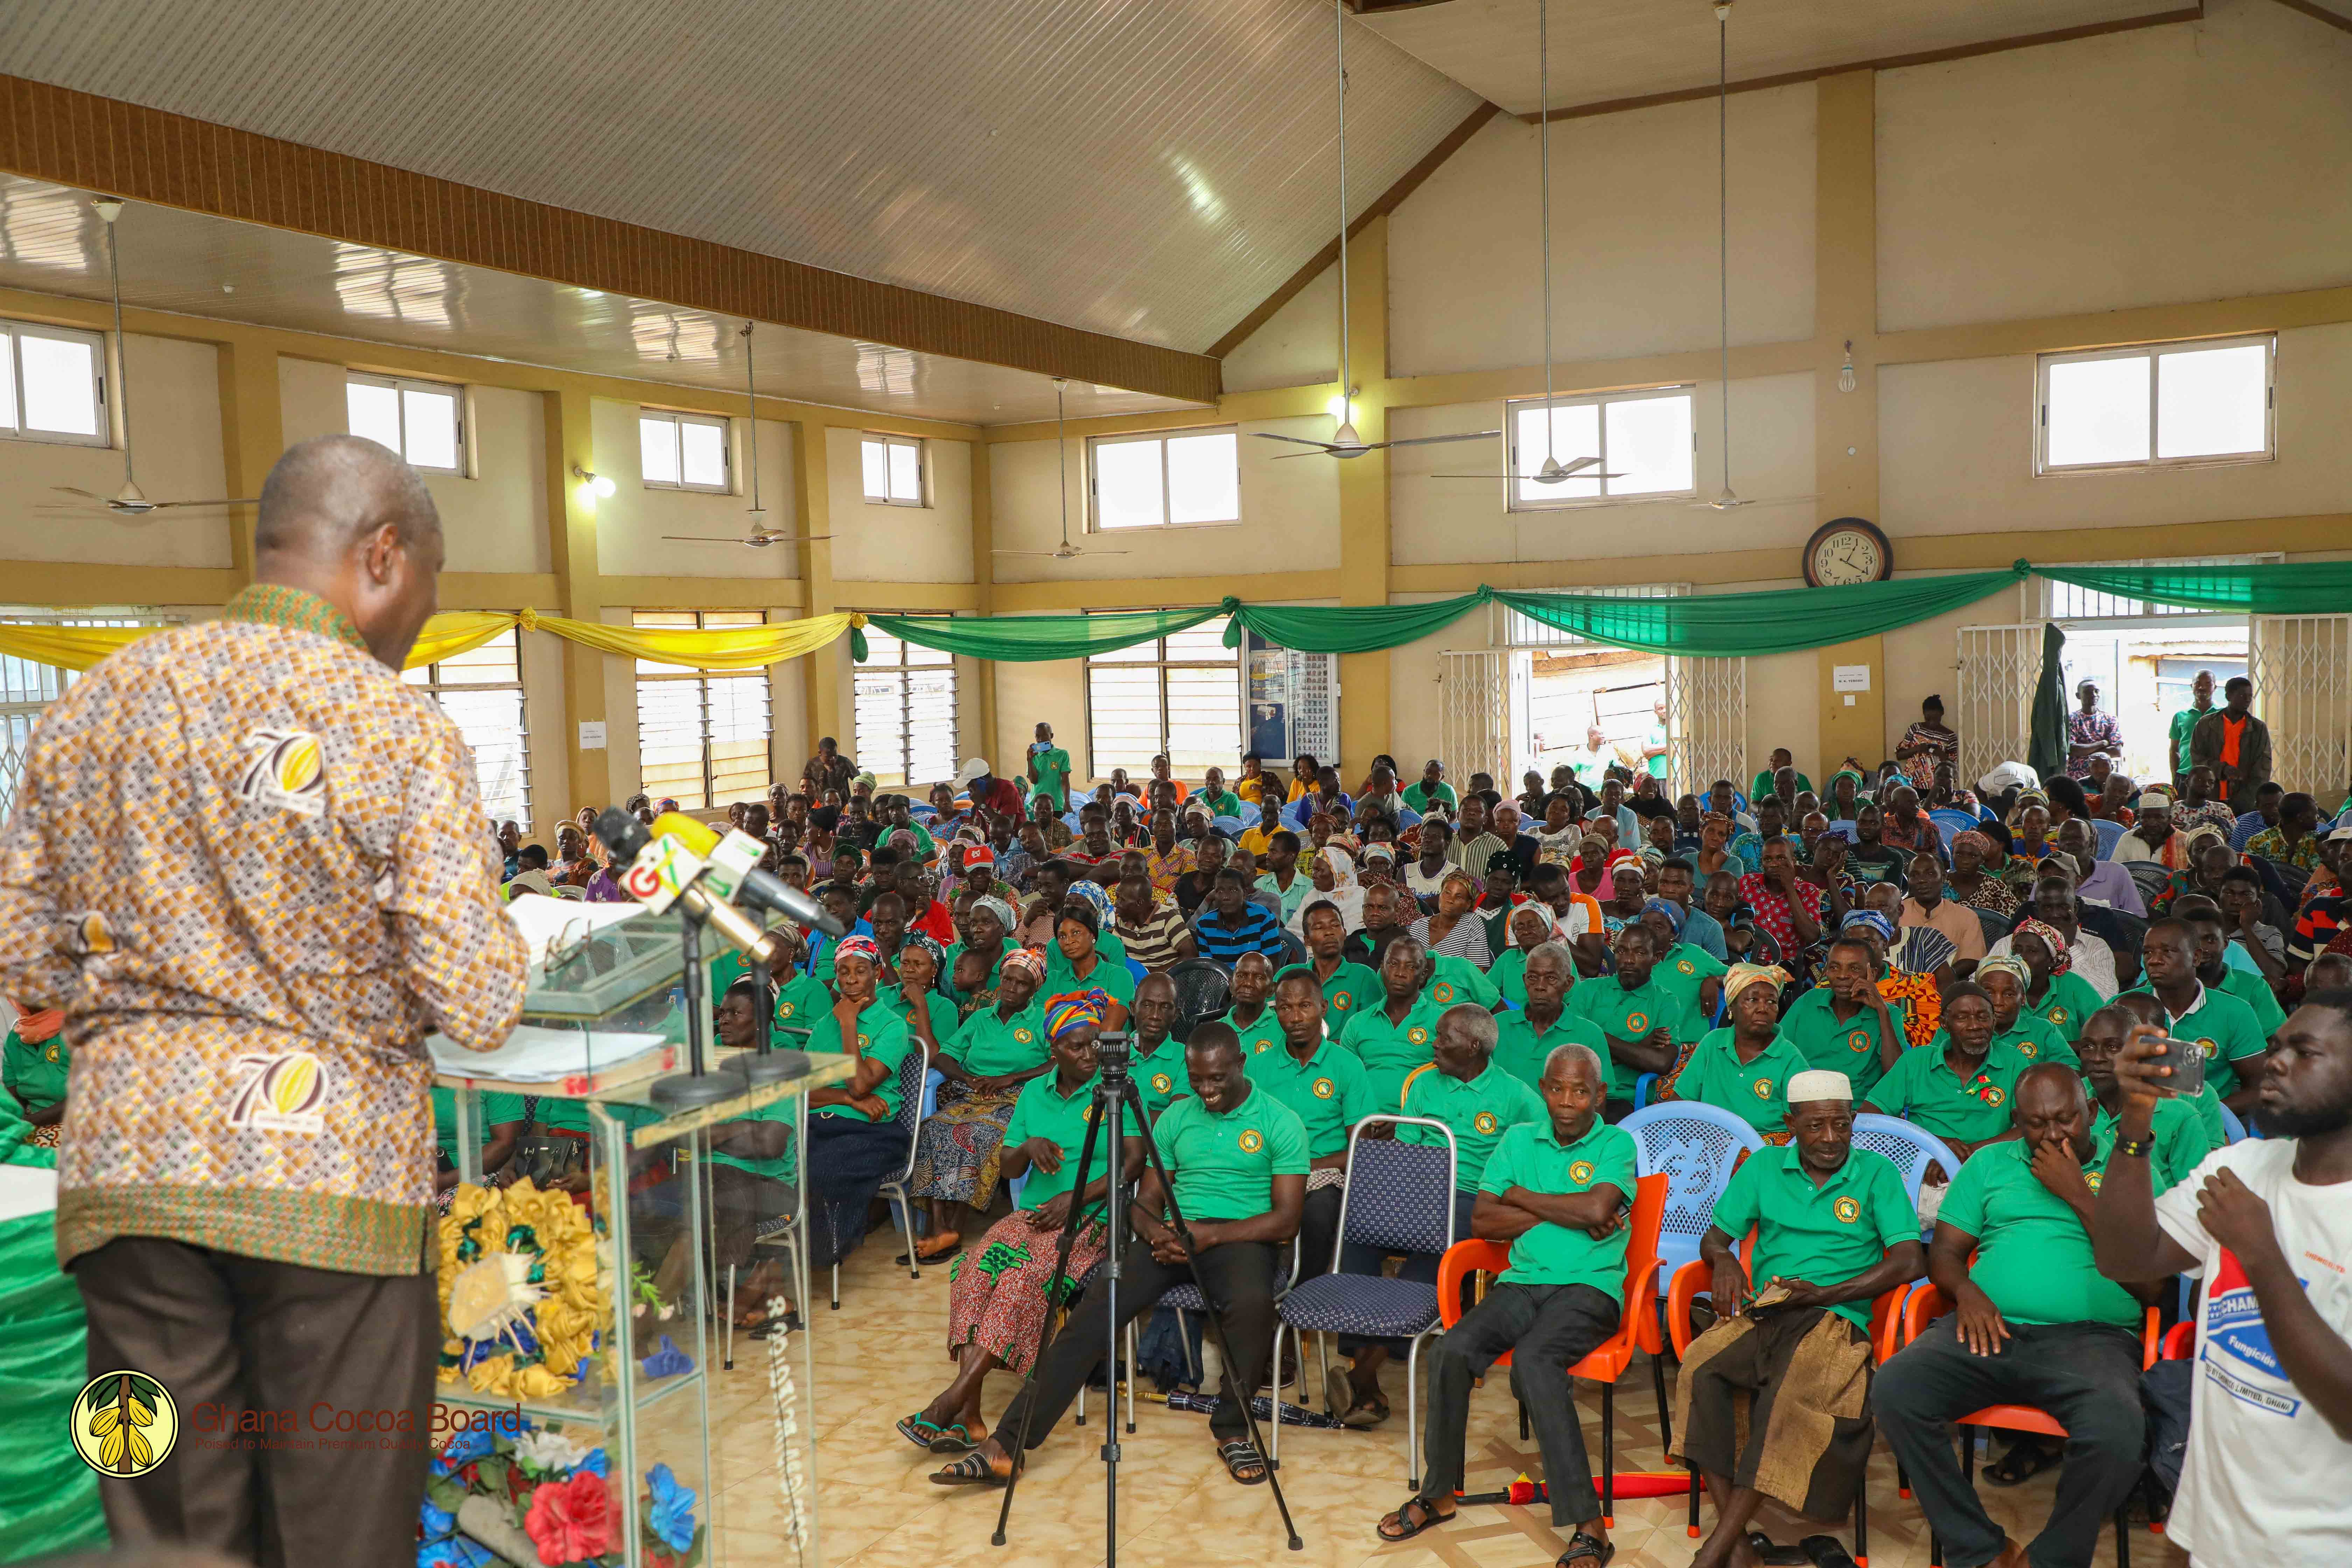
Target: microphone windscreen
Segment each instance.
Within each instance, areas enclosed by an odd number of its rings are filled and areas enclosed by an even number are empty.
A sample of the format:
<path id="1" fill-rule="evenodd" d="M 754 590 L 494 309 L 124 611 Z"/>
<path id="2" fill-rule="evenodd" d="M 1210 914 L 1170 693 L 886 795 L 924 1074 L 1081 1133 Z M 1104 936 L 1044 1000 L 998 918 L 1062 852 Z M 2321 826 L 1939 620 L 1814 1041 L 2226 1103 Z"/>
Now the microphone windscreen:
<path id="1" fill-rule="evenodd" d="M 676 812 L 667 812 L 657 816 L 652 827 L 654 835 L 677 837 L 698 856 L 707 858 L 720 840 L 719 833 L 709 826 L 696 818 Z"/>

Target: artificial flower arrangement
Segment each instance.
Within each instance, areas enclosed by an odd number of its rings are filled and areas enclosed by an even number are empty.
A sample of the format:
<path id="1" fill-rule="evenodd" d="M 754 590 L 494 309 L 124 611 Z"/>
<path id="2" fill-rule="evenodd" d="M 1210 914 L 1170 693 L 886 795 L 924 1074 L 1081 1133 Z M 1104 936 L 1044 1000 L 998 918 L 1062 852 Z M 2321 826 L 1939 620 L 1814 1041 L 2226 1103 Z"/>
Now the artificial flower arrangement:
<path id="1" fill-rule="evenodd" d="M 554 1568 L 570 1563 L 614 1568 L 625 1562 L 625 1532 L 614 1496 L 605 1448 L 587 1447 L 556 1426 L 534 1426 L 525 1418 L 514 1436 L 478 1426 L 456 1434 L 434 1459 L 421 1513 L 417 1568 Z M 656 1464 L 645 1475 L 646 1489 L 635 1499 L 646 1568 L 697 1568 L 706 1554 L 707 1532 L 696 1519 L 697 1492 L 680 1483 L 667 1464 Z"/>
<path id="2" fill-rule="evenodd" d="M 596 1224 L 562 1191 L 541 1191 L 527 1178 L 501 1190 L 462 1184 L 454 1190 L 448 1212 L 439 1220 L 439 1297 L 446 1338 L 438 1374 L 443 1382 L 463 1380 L 477 1393 L 534 1400 L 551 1398 L 584 1380 L 608 1310 Z"/>

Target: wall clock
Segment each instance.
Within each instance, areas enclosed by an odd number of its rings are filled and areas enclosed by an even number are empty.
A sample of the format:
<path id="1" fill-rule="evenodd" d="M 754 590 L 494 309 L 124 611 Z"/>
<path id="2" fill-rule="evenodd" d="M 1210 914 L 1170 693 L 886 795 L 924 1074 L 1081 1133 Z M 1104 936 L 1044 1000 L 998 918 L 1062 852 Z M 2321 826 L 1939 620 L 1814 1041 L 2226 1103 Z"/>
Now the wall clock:
<path id="1" fill-rule="evenodd" d="M 1874 523 L 1858 517 L 1843 517 L 1826 522 L 1814 531 L 1805 547 L 1803 560 L 1805 580 L 1810 586 L 1840 586 L 1887 580 L 1893 570 L 1892 550 L 1886 536 Z"/>

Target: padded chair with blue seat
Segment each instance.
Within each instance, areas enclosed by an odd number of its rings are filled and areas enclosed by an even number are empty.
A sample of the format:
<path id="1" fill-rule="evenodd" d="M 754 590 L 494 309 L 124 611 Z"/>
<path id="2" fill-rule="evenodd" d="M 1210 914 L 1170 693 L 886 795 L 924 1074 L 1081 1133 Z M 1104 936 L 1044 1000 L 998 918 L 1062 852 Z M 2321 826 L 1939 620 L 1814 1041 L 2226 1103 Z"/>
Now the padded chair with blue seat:
<path id="1" fill-rule="evenodd" d="M 919 1259 L 915 1245 L 916 1234 L 909 1186 L 916 1157 L 915 1145 L 919 1127 L 933 1100 L 929 1082 L 931 1070 L 929 1049 L 919 1040 L 910 1040 L 910 1047 L 898 1069 L 901 1101 L 898 1122 L 908 1136 L 906 1161 L 897 1175 L 880 1184 L 877 1194 L 890 1202 L 900 1228 L 908 1239 L 910 1278 L 919 1280 Z M 832 1266 L 830 1308 L 836 1311 L 840 1306 L 840 1272 L 837 1259 Z"/>
<path id="2" fill-rule="evenodd" d="M 1457 1147 L 1452 1129 L 1439 1120 L 1419 1117 L 1369 1117 L 1352 1128 L 1331 1272 L 1300 1282 L 1278 1304 L 1271 1366 L 1278 1369 L 1285 1332 L 1299 1336 L 1298 1369 L 1303 1391 L 1306 1373 L 1305 1332 L 1407 1340 L 1408 1488 L 1419 1486 L 1418 1357 L 1423 1341 L 1442 1331 L 1436 1286 L 1407 1279 L 1338 1272 L 1348 1244 L 1355 1242 L 1383 1253 L 1444 1255 L 1454 1243 Z M 1444 1136 L 1442 1144 L 1406 1143 L 1389 1139 L 1361 1140 L 1364 1130 L 1378 1121 L 1433 1129 Z M 1278 1457 L 1280 1423 L 1272 1425 L 1270 1457 Z"/>
<path id="3" fill-rule="evenodd" d="M 2097 838 L 2096 858 L 2103 861 L 2112 860 L 2126 831 L 2124 825 L 2109 819 L 2093 818 L 2089 823 Z"/>

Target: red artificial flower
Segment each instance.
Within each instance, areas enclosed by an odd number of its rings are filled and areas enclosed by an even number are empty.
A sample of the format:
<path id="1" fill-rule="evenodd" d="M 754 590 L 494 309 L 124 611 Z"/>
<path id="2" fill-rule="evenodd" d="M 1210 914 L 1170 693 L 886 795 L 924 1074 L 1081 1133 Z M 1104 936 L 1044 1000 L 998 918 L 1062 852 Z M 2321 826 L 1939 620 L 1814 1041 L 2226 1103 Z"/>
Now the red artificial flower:
<path id="1" fill-rule="evenodd" d="M 534 1491 L 525 1521 L 526 1530 L 538 1549 L 541 1561 L 551 1567 L 593 1558 L 611 1549 L 614 1534 L 613 1506 L 605 1478 L 586 1469 L 575 1472 L 568 1481 L 541 1483 Z"/>

